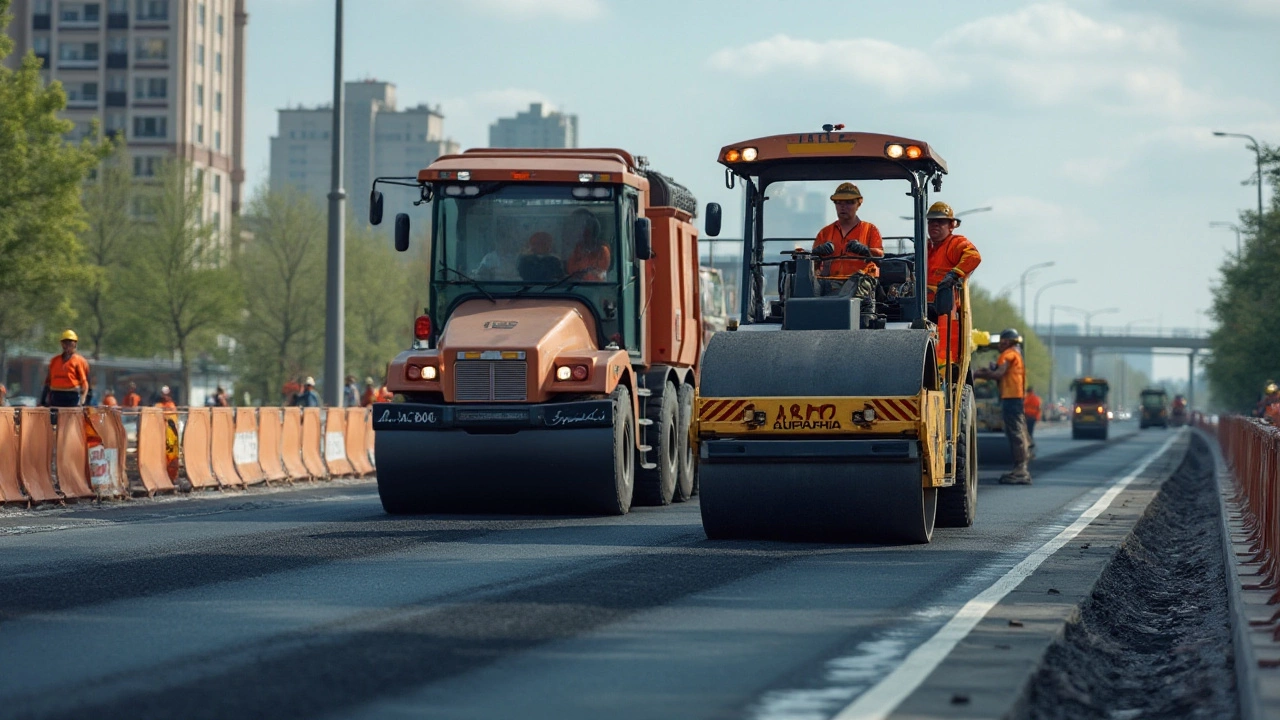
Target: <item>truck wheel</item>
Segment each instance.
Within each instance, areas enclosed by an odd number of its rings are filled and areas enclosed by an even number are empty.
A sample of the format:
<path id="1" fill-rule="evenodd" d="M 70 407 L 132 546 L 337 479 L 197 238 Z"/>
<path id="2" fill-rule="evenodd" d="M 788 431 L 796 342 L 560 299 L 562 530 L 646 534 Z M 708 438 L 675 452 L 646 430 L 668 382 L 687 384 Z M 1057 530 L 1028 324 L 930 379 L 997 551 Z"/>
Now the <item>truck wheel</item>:
<path id="1" fill-rule="evenodd" d="M 975 521 L 978 489 L 977 456 L 977 440 L 974 425 L 974 400 L 972 388 L 967 385 L 963 391 L 960 407 L 959 429 L 955 447 L 956 454 L 955 485 L 938 490 L 936 524 L 941 527 L 971 527 Z"/>
<path id="2" fill-rule="evenodd" d="M 653 421 L 644 431 L 645 444 L 651 447 L 647 457 L 657 465 L 652 469 L 637 468 L 635 487 L 635 502 L 640 505 L 658 506 L 670 504 L 675 496 L 677 481 L 678 467 L 683 458 L 679 442 L 677 389 L 673 383 L 666 381 L 660 396 L 651 396 L 646 399 L 644 416 Z"/>
<path id="3" fill-rule="evenodd" d="M 613 406 L 613 471 L 596 482 L 588 504 L 591 513 L 603 515 L 624 515 L 630 511 L 635 488 L 636 426 L 630 393 L 627 387 L 619 385 L 610 396 Z"/>
<path id="4" fill-rule="evenodd" d="M 680 386 L 678 393 L 677 432 L 677 445 L 681 453 L 681 461 L 678 467 L 674 501 L 681 502 L 689 500 L 696 491 L 696 477 L 697 467 L 693 444 L 690 438 L 690 431 L 695 395 L 694 385 L 685 384 Z"/>

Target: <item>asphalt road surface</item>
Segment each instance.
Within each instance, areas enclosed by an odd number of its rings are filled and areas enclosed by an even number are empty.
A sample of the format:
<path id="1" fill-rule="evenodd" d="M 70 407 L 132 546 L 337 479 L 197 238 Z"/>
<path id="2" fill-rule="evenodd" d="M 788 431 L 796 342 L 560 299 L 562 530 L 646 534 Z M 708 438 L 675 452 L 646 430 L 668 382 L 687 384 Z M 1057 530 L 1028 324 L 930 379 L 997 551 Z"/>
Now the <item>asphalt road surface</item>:
<path id="1" fill-rule="evenodd" d="M 1115 480 L 1161 449 L 1173 431 L 1142 431 L 1117 423 L 1111 442 L 1071 441 L 1062 428 L 1042 427 L 1032 487 L 996 485 L 999 468 L 983 469 L 978 524 L 970 529 L 938 529 L 930 546 L 845 546 L 706 541 L 696 501 L 665 508 L 640 508 L 620 518 L 390 517 L 382 513 L 372 481 L 90 507 L 0 514 L 0 716 L 74 718 L 216 717 L 537 718 L 831 718 L 885 679 L 968 602 L 1073 521 Z"/>

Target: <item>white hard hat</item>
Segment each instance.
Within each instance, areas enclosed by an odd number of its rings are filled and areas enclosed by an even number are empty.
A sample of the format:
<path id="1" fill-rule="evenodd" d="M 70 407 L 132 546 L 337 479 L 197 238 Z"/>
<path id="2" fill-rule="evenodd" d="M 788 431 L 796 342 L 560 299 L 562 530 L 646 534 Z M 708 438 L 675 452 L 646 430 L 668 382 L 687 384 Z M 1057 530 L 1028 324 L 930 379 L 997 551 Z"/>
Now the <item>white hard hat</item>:
<path id="1" fill-rule="evenodd" d="M 304 379 L 304 385 L 313 386 L 315 385 L 315 381 L 313 377 L 309 376 Z"/>
<path id="2" fill-rule="evenodd" d="M 162 386 L 160 390 L 161 394 L 169 394 L 170 392 L 170 387 L 166 385 Z"/>

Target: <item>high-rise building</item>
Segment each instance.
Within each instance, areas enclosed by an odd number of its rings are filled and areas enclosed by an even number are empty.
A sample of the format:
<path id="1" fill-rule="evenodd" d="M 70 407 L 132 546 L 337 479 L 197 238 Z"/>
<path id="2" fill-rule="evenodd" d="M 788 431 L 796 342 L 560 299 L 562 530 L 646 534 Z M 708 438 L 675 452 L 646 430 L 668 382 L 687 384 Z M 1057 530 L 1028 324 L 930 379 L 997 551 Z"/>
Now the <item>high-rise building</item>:
<path id="1" fill-rule="evenodd" d="M 500 118 L 490 126 L 490 147 L 533 148 L 578 148 L 578 116 L 553 111 L 542 103 L 532 103 L 528 111 L 520 112 L 513 118 Z"/>
<path id="2" fill-rule="evenodd" d="M 367 216 L 369 192 L 373 178 L 380 176 L 412 176 L 440 156 L 458 152 L 459 144 L 443 136 L 443 116 L 439 109 L 422 104 L 402 110 L 397 109 L 395 85 L 387 82 L 367 80 L 345 83 L 344 142 L 344 185 L 350 216 L 358 218 Z M 311 108 L 301 107 L 278 110 L 278 134 L 271 138 L 270 186 L 273 190 L 292 185 L 324 207 L 331 185 L 331 147 L 332 109 L 330 105 Z"/>
<path id="3" fill-rule="evenodd" d="M 216 224 L 226 237 L 233 216 L 239 213 L 243 181 L 243 102 L 244 92 L 245 0 L 14 0 L 10 10 L 15 17 L 8 30 L 17 45 L 5 64 L 15 68 L 31 50 L 43 61 L 45 81 L 61 81 L 69 100 L 64 116 L 76 124 L 70 140 L 75 141 L 87 135 L 95 118 L 104 132 L 122 134 L 133 159 L 135 176 L 152 177 L 164 158 L 181 157 L 191 162 L 204 183 L 206 222 Z"/>

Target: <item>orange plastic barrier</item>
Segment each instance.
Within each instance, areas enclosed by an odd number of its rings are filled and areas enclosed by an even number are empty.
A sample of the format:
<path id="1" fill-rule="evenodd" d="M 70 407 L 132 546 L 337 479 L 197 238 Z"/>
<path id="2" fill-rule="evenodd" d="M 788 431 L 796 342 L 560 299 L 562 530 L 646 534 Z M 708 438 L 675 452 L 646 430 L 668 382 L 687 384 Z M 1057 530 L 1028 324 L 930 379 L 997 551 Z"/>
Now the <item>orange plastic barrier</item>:
<path id="1" fill-rule="evenodd" d="M 244 482 L 237 473 L 234 455 L 234 441 L 235 427 L 232 407 L 216 407 L 210 409 L 212 430 L 210 455 L 214 475 L 222 486 L 243 487 Z"/>
<path id="2" fill-rule="evenodd" d="M 345 427 L 345 447 L 347 459 L 355 474 L 361 476 L 370 475 L 373 470 L 367 459 L 366 434 L 366 424 L 365 417 L 368 413 L 367 408 L 353 407 L 346 410 Z"/>
<path id="3" fill-rule="evenodd" d="M 89 482 L 88 467 L 88 450 L 84 409 L 79 408 L 57 408 L 59 423 L 55 434 L 56 448 L 56 466 L 58 486 L 64 497 L 82 499 L 95 497 Z"/>
<path id="4" fill-rule="evenodd" d="M 118 433 L 113 419 L 120 411 L 101 408 L 89 408 L 86 412 L 88 428 L 101 442 L 96 442 L 90 436 L 88 450 L 88 463 L 90 483 L 97 498 L 120 497 L 127 493 L 127 482 L 120 459 L 127 450 L 127 438 Z"/>
<path id="5" fill-rule="evenodd" d="M 118 466 L 118 476 L 122 491 L 126 496 L 129 492 L 129 483 L 127 471 L 127 457 L 129 441 L 127 431 L 124 425 L 122 412 L 118 408 L 108 415 L 119 442 Z"/>
<path id="6" fill-rule="evenodd" d="M 193 408 L 189 410 L 182 440 L 182 456 L 187 478 L 193 489 L 218 488 L 219 484 L 213 473 L 210 457 L 211 418 L 209 408 Z"/>
<path id="7" fill-rule="evenodd" d="M 260 408 L 258 419 L 258 455 L 259 463 L 266 481 L 277 481 L 289 479 L 282 462 L 281 453 L 281 435 L 282 431 L 281 414 L 279 408 Z"/>
<path id="8" fill-rule="evenodd" d="M 136 456 L 140 479 L 149 496 L 159 492 L 171 492 L 176 489 L 168 473 L 168 458 L 166 452 L 166 435 L 167 431 L 164 413 L 160 408 L 144 408 L 139 411 Z"/>
<path id="9" fill-rule="evenodd" d="M 347 458 L 345 426 L 346 413 L 341 407 L 325 411 L 324 459 L 331 475 L 340 476 L 348 476 L 354 474 L 354 470 Z"/>
<path id="10" fill-rule="evenodd" d="M 324 478 L 329 474 L 321 455 L 322 449 L 321 417 L 319 408 L 303 408 L 301 423 L 301 433 L 302 455 L 303 462 L 309 474 L 316 479 Z"/>
<path id="11" fill-rule="evenodd" d="M 286 407 L 282 414 L 281 437 L 281 459 L 289 480 L 309 480 L 312 476 L 302 458 L 302 413 L 300 407 Z"/>
<path id="12" fill-rule="evenodd" d="M 19 435 L 20 463 L 19 475 L 21 484 L 31 502 L 39 503 L 62 500 L 53 487 L 51 472 L 51 465 L 53 438 L 50 410 L 43 408 L 19 408 L 19 416 L 21 421 Z"/>
<path id="13" fill-rule="evenodd" d="M 365 422 L 366 430 L 366 437 L 367 457 L 369 465 L 372 471 L 376 472 L 375 434 L 373 429 L 372 410 L 366 416 Z"/>
<path id="14" fill-rule="evenodd" d="M 19 440 L 14 409 L 9 407 L 0 407 L 0 502 L 8 503 L 27 502 L 27 497 L 22 493 L 19 477 Z"/>
<path id="15" fill-rule="evenodd" d="M 237 473 L 247 486 L 263 483 L 266 479 L 259 461 L 259 445 L 258 424 L 254 408 L 240 408 L 235 411 L 233 449 L 233 457 Z"/>

